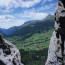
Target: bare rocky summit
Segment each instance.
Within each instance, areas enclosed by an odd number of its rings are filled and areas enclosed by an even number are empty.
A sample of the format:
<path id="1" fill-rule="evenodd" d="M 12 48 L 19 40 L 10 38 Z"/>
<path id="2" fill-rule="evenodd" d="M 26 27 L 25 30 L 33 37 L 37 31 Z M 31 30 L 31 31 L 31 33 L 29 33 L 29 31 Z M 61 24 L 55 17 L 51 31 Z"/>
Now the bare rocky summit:
<path id="1" fill-rule="evenodd" d="M 51 39 L 49 48 L 48 53 L 48 57 L 47 61 L 45 65 L 65 65 L 65 0 L 58 0 L 58 2 L 55 14 L 55 31 L 54 31 L 52 36 Z"/>
<path id="2" fill-rule="evenodd" d="M 3 40 L 0 34 L 0 65 L 24 65 L 21 63 L 21 59 L 20 54 L 17 48 L 11 43 L 4 39 Z"/>

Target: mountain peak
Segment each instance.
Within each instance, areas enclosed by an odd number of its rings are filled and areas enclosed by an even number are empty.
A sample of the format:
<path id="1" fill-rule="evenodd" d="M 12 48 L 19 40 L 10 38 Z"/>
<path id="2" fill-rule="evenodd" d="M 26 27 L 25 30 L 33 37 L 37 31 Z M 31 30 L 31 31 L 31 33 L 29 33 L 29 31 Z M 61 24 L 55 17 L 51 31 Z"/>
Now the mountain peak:
<path id="1" fill-rule="evenodd" d="M 45 18 L 44 17 L 43 21 L 52 20 L 54 20 L 54 16 L 50 14 Z"/>
<path id="2" fill-rule="evenodd" d="M 50 14 L 45 18 L 53 17 L 55 16 Z"/>

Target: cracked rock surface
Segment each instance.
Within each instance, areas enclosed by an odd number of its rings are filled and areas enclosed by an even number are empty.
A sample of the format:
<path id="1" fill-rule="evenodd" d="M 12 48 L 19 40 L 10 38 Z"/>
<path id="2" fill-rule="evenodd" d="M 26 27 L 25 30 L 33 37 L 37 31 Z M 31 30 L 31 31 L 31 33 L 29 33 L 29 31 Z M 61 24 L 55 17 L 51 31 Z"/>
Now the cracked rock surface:
<path id="1" fill-rule="evenodd" d="M 11 43 L 6 40 L 1 38 L 1 34 L 0 37 L 0 65 L 24 65 L 21 63 L 21 59 L 20 54 L 17 48 Z"/>
<path id="2" fill-rule="evenodd" d="M 51 39 L 49 48 L 48 53 L 48 57 L 45 65 L 65 65 L 65 0 L 58 0 L 58 3 L 56 8 L 55 17 L 55 31 L 54 31 L 52 36 Z"/>

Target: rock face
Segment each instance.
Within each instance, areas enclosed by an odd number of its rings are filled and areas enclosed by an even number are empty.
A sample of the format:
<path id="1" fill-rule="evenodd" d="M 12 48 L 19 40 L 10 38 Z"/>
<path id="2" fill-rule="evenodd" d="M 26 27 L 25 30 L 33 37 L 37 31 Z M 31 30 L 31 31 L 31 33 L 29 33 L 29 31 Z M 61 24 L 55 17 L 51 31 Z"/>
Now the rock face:
<path id="1" fill-rule="evenodd" d="M 11 43 L 6 40 L 2 39 L 0 35 L 0 65 L 24 65 L 21 63 L 21 59 L 20 54 L 17 48 Z"/>
<path id="2" fill-rule="evenodd" d="M 45 65 L 65 65 L 65 0 L 58 0 L 58 2 L 55 14 L 55 31 L 54 31 L 52 36 L 51 39 L 49 48 L 48 53 L 48 57 L 47 61 Z"/>

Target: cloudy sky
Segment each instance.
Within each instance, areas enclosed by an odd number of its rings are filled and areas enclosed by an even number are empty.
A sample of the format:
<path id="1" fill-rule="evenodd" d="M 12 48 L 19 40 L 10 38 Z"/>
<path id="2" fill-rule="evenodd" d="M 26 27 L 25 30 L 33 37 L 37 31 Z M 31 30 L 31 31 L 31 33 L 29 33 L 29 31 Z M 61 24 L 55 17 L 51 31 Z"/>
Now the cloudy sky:
<path id="1" fill-rule="evenodd" d="M 57 2 L 57 0 L 0 0 L 0 28 L 7 28 L 5 29 L 12 27 L 13 26 L 17 26 L 21 25 L 25 22 L 29 20 L 38 20 L 36 19 L 40 20 L 44 18 L 49 14 L 54 14 Z"/>

